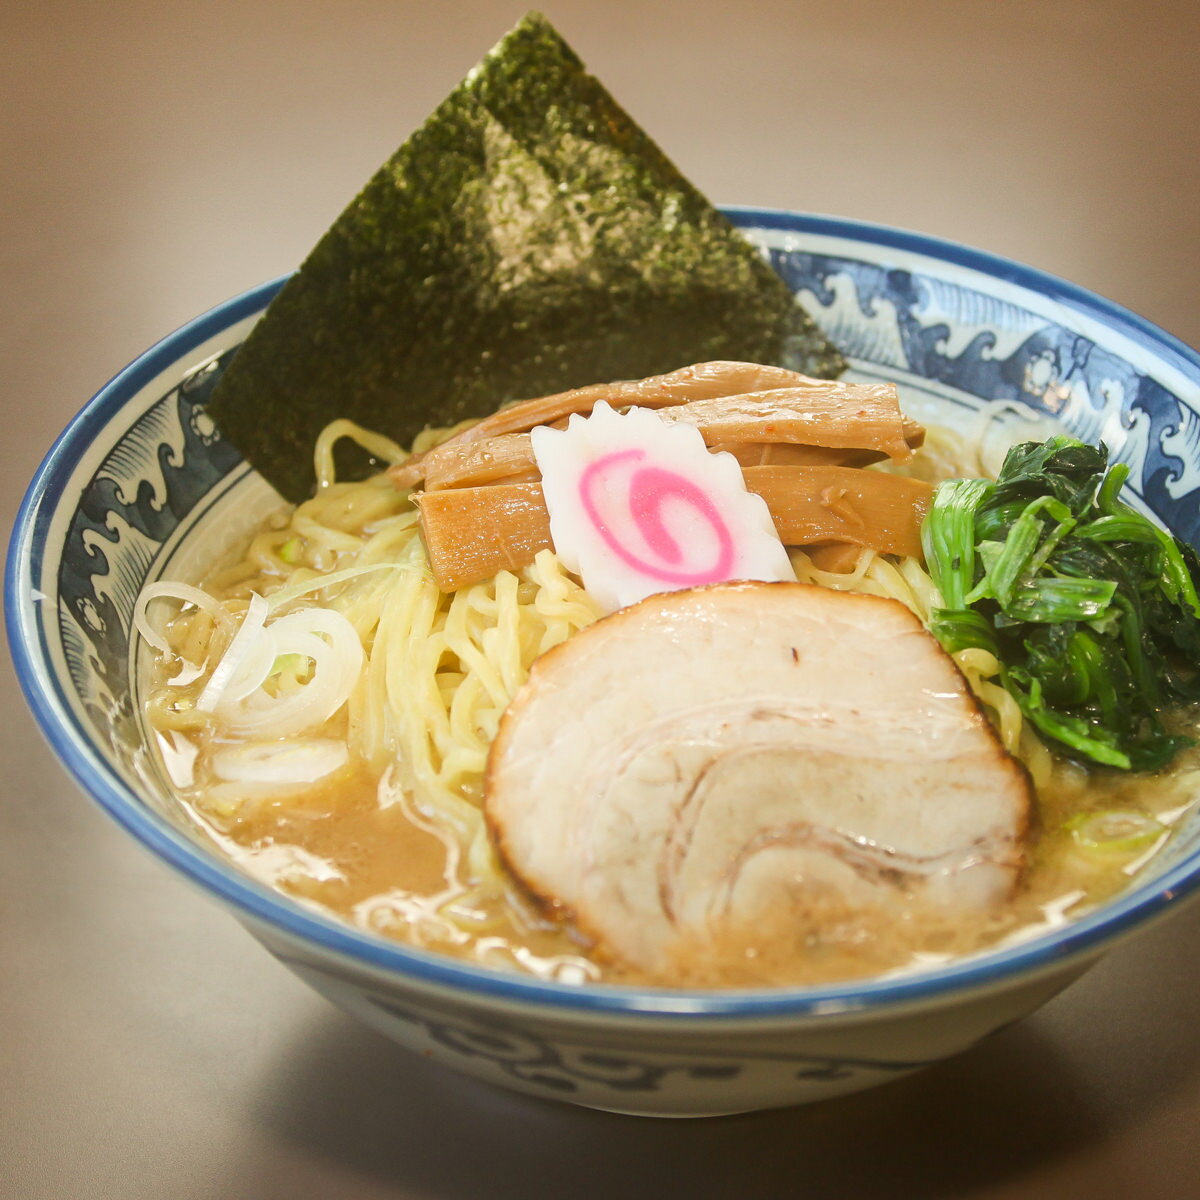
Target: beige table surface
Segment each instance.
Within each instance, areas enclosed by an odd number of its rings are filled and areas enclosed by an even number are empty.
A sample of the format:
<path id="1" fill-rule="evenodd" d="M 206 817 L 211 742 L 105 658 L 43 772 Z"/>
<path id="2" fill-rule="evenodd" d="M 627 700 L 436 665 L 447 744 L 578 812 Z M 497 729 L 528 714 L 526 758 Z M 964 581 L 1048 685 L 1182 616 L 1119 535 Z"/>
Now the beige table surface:
<path id="1" fill-rule="evenodd" d="M 1036 1197 L 1151 1200 L 1200 1196 L 1200 907 L 1179 914 L 1127 944 L 1042 1012 L 946 1065 L 870 1093 L 803 1109 L 700 1122 L 654 1122 L 587 1113 L 496 1092 L 422 1064 L 332 1009 L 260 951 L 231 919 L 160 866 L 75 792 L 39 737 L 5 661 L 0 729 L 0 1198 L 510 1197 Z M 713 200 L 833 213 L 942 235 L 1043 267 L 1124 303 L 1194 345 L 1200 344 L 1199 7 L 1191 0 L 751 0 L 681 4 L 556 0 L 546 10 L 595 71 Z M 9 0 L 0 7 L 0 365 L 6 525 L 50 440 L 98 386 L 151 342 L 203 309 L 292 268 L 370 173 L 522 12 L 511 3 L 63 0 Z"/>

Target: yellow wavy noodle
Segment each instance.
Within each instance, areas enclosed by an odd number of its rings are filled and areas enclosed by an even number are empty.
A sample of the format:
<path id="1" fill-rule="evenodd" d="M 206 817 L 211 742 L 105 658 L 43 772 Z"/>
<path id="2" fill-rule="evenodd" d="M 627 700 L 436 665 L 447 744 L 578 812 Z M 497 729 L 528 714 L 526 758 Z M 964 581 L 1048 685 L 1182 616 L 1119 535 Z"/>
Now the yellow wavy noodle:
<path id="1" fill-rule="evenodd" d="M 849 573 L 828 572 L 817 568 L 802 549 L 793 549 L 789 553 L 798 580 L 838 590 L 868 594 L 897 599 L 924 621 L 928 620 L 930 610 L 934 605 L 935 590 L 929 574 L 915 558 L 894 559 L 869 549 L 860 550 L 855 568 Z"/>
<path id="2" fill-rule="evenodd" d="M 1006 749 L 1025 764 L 1037 789 L 1042 791 L 1050 781 L 1053 765 L 1051 755 L 1033 729 L 1026 721 L 1015 699 L 997 681 L 1001 664 L 990 652 L 977 648 L 957 652 L 953 657 L 975 694 L 987 711 Z"/>

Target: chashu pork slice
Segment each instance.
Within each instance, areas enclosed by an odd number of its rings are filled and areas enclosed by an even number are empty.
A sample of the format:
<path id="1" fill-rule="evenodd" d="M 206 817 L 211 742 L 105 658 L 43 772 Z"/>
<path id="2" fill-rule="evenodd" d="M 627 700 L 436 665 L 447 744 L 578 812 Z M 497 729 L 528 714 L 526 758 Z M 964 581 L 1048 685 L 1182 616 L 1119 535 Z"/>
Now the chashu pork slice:
<path id="1" fill-rule="evenodd" d="M 794 927 L 818 912 L 916 904 L 951 916 L 984 914 L 1010 897 L 1024 864 L 1032 795 L 1026 770 L 1005 751 L 952 660 L 909 610 L 896 601 L 793 583 L 737 583 L 657 595 L 610 615 L 538 659 L 504 715 L 489 758 L 484 805 L 501 856 L 531 892 L 572 919 L 613 958 L 661 977 L 690 945 L 752 943 L 755 929 Z"/>

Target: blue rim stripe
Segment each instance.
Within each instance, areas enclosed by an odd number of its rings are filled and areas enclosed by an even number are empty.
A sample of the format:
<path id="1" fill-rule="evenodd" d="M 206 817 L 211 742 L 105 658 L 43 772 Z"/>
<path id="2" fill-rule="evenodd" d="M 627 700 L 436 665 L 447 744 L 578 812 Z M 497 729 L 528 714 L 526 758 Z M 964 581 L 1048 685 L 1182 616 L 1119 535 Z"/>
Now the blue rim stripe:
<path id="1" fill-rule="evenodd" d="M 74 780 L 144 846 L 245 917 L 370 969 L 403 974 L 420 982 L 561 1013 L 607 1012 L 638 1019 L 671 1018 L 734 1020 L 830 1015 L 948 997 L 956 992 L 999 985 L 1072 958 L 1082 958 L 1155 917 L 1200 887 L 1200 848 L 1149 885 L 1130 890 L 1098 912 L 1025 944 L 908 977 L 811 988 L 787 988 L 742 992 L 696 992 L 549 983 L 486 969 L 384 940 L 300 908 L 282 896 L 230 870 L 141 801 L 82 735 L 66 692 L 41 665 L 48 657 L 44 625 L 27 591 L 39 582 L 47 526 L 71 476 L 93 439 L 115 412 L 149 381 L 219 332 L 264 308 L 285 280 L 279 279 L 253 289 L 209 311 L 161 340 L 106 384 L 78 414 L 51 447 L 25 495 L 8 549 L 5 585 L 6 630 L 18 680 L 44 735 Z M 1200 387 L 1200 356 L 1157 326 L 1086 290 L 1023 264 L 920 234 L 834 218 L 748 208 L 726 208 L 735 225 L 842 238 L 911 252 L 995 276 L 1079 310 L 1161 355 Z"/>
<path id="2" fill-rule="evenodd" d="M 998 278 L 1091 317 L 1168 358 L 1169 364 L 1200 385 L 1196 370 L 1200 369 L 1200 354 L 1177 337 L 1133 311 L 1090 290 L 1013 259 L 918 232 L 848 219 L 748 207 L 721 207 L 734 225 L 842 238 L 916 254 Z"/>

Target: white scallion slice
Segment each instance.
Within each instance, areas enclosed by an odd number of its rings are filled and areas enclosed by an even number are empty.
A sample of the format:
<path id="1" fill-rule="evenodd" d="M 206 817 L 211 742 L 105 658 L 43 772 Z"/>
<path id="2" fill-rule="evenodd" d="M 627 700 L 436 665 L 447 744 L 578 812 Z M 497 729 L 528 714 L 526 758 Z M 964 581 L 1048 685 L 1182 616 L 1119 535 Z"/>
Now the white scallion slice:
<path id="1" fill-rule="evenodd" d="M 268 607 L 266 600 L 257 594 L 252 594 L 247 611 L 237 632 L 220 661 L 216 666 L 196 702 L 196 708 L 201 711 L 212 712 L 217 708 L 228 685 L 238 671 L 243 662 L 251 653 L 262 634 Z"/>
<path id="2" fill-rule="evenodd" d="M 221 748 L 212 754 L 209 761 L 211 769 L 220 779 L 231 782 L 285 785 L 314 783 L 344 766 L 350 757 L 347 748 L 342 742 L 326 738 L 311 738 L 269 742 L 250 742 Z"/>
<path id="3" fill-rule="evenodd" d="M 349 620 L 334 610 L 313 607 L 294 611 L 267 624 L 259 633 L 266 645 L 253 675 L 247 673 L 243 685 L 260 676 L 258 684 L 248 691 L 244 686 L 229 689 L 215 707 L 214 714 L 236 733 L 260 739 L 290 737 L 318 728 L 346 702 L 361 673 L 365 656 L 358 635 Z M 274 670 L 275 664 L 293 654 L 311 661 L 306 680 L 272 695 L 262 686 Z"/>
<path id="4" fill-rule="evenodd" d="M 362 576 L 382 571 L 392 571 L 411 568 L 400 562 L 387 562 L 348 567 L 331 573 L 319 574 L 312 578 L 296 583 L 287 585 L 272 593 L 269 600 L 271 613 L 274 613 L 306 595 L 345 583 Z"/>
<path id="5" fill-rule="evenodd" d="M 1146 814 L 1132 810 L 1110 810 L 1106 811 L 1079 814 L 1065 824 L 1078 848 L 1088 852 L 1110 855 L 1132 854 L 1144 849 L 1164 834 L 1165 828 L 1160 822 Z"/>
<path id="6" fill-rule="evenodd" d="M 217 708 L 243 700 L 261 687 L 275 673 L 278 660 L 274 646 L 274 640 L 268 629 L 263 629 L 248 648 L 234 672 L 229 678 L 217 704 Z"/>
<path id="7" fill-rule="evenodd" d="M 201 589 L 182 583 L 167 581 L 161 581 L 147 585 L 142 589 L 136 600 L 132 617 L 133 628 L 146 642 L 161 653 L 172 653 L 170 646 L 149 620 L 148 609 L 152 602 L 159 599 L 172 599 L 184 604 L 189 604 L 212 615 L 219 625 L 226 626 L 230 623 L 230 615 L 220 603 Z"/>

